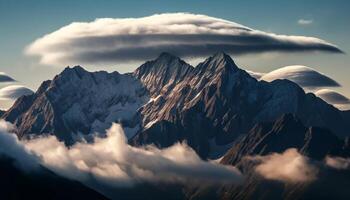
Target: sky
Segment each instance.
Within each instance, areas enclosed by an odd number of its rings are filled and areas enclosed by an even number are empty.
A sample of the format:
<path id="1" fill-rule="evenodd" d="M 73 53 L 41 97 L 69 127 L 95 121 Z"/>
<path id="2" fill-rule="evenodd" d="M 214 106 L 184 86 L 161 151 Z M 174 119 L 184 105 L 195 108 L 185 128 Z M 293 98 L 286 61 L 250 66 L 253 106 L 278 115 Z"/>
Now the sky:
<path id="1" fill-rule="evenodd" d="M 56 1 L 32 0 L 0 0 L 0 70 L 18 81 L 16 84 L 24 85 L 35 91 L 43 80 L 51 79 L 67 66 L 42 64 L 38 58 L 26 54 L 25 49 L 36 40 L 42 37 L 74 22 L 90 22 L 98 18 L 136 18 L 150 16 L 155 14 L 183 12 L 203 15 L 232 21 L 254 29 L 276 34 L 310 36 L 319 38 L 335 45 L 344 52 L 344 54 L 324 52 L 308 52 L 302 51 L 298 52 L 278 53 L 231 54 L 236 63 L 242 68 L 258 72 L 268 72 L 289 65 L 305 65 L 325 74 L 334 79 L 343 87 L 334 89 L 350 98 L 350 81 L 349 77 L 350 71 L 349 65 L 350 61 L 350 42 L 348 38 L 350 31 L 349 21 L 350 17 L 348 10 L 350 6 L 350 1 L 342 0 L 327 1 L 323 0 L 313 0 L 305 1 L 299 0 L 291 1 L 275 0 L 255 1 L 251 0 L 233 1 L 207 1 L 203 0 L 171 1 L 161 0 L 137 1 L 77 0 L 73 1 L 65 0 Z M 91 71 L 100 70 L 127 72 L 132 71 L 140 65 L 142 61 L 128 62 L 117 62 L 104 65 L 98 64 L 82 65 Z M 0 100 L 0 108 L 7 108 L 11 103 Z M 189 61 L 193 64 L 204 57 Z M 0 87 L 6 87 L 3 82 Z"/>

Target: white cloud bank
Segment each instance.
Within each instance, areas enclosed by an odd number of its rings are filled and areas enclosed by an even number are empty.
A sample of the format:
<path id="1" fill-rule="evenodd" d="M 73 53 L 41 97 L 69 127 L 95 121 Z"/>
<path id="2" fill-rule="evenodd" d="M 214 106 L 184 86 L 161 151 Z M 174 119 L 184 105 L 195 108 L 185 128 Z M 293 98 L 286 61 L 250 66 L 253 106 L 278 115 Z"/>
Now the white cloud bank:
<path id="1" fill-rule="evenodd" d="M 147 182 L 202 183 L 240 183 L 243 179 L 241 173 L 235 168 L 201 160 L 193 150 L 185 144 L 178 143 L 168 148 L 160 150 L 152 146 L 148 146 L 140 148 L 132 147 L 127 144 L 127 140 L 122 129 L 119 124 L 114 124 L 107 132 L 107 138 L 95 138 L 95 143 L 79 143 L 69 148 L 59 141 L 53 136 L 48 136 L 20 142 L 15 135 L 7 133 L 6 130 L 10 125 L 2 121 L 0 124 L 0 153 L 4 153 L 25 165 L 28 160 L 33 160 L 59 174 L 70 179 L 78 180 L 89 185 L 94 182 L 92 185 L 115 187 L 120 187 L 131 186 L 137 183 Z"/>
<path id="2" fill-rule="evenodd" d="M 0 100 L 14 100 L 24 95 L 29 95 L 33 93 L 33 91 L 26 87 L 21 85 L 11 85 L 0 89 Z"/>
<path id="3" fill-rule="evenodd" d="M 341 85 L 333 79 L 324 74 L 321 73 L 312 68 L 306 66 L 300 65 L 291 65 L 293 66 L 288 66 L 280 68 L 265 74 L 259 79 L 262 80 L 270 82 L 277 79 L 287 79 L 296 83 L 302 87 L 311 89 L 315 88 L 326 87 L 338 87 Z"/>
<path id="4" fill-rule="evenodd" d="M 110 63 L 149 59 L 155 57 L 161 52 L 167 51 L 176 55 L 186 57 L 197 57 L 206 56 L 215 52 L 222 51 L 234 54 L 261 53 L 259 52 L 278 51 L 290 52 L 299 51 L 322 51 L 339 53 L 342 52 L 337 46 L 320 39 L 313 37 L 281 35 L 255 30 L 234 22 L 218 18 L 202 15 L 186 13 L 166 13 L 138 18 L 103 18 L 90 22 L 75 22 L 63 27 L 36 40 L 27 47 L 26 52 L 29 55 L 38 56 L 42 64 L 53 65 L 66 65 L 100 63 Z"/>
<path id="5" fill-rule="evenodd" d="M 292 148 L 288 149 L 282 153 L 273 153 L 269 155 L 264 156 L 260 156 L 250 157 L 250 159 L 254 159 L 260 161 L 261 163 L 257 165 L 255 169 L 257 173 L 258 173 L 267 179 L 280 181 L 285 182 L 293 183 L 302 182 L 307 182 L 315 180 L 318 172 L 317 168 L 309 163 L 309 159 L 298 152 L 297 149 Z"/>

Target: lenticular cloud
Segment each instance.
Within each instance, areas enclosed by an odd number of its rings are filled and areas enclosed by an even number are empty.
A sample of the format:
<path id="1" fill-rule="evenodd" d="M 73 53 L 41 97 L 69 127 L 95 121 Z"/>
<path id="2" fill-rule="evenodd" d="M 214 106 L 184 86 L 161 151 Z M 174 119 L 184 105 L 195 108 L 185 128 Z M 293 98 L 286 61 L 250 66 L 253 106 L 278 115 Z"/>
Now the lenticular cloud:
<path id="1" fill-rule="evenodd" d="M 226 20 L 209 16 L 186 13 L 167 13 L 138 18 L 107 18 L 97 19 L 91 22 L 74 22 L 42 37 L 30 44 L 26 50 L 27 54 L 39 57 L 41 63 L 51 65 L 68 65 L 80 63 L 110 63 L 149 59 L 156 56 L 161 52 L 166 51 L 184 57 L 197 57 L 206 56 L 218 51 L 223 51 L 234 54 L 261 53 L 259 52 L 278 51 L 290 52 L 299 51 L 322 51 L 340 53 L 341 51 L 337 46 L 320 39 L 312 37 L 280 35 L 256 30 L 231 21 Z"/>
<path id="2" fill-rule="evenodd" d="M 33 93 L 33 91 L 26 87 L 21 85 L 11 85 L 0 89 L 0 100 L 14 100 L 24 95 L 29 95 Z"/>
<path id="3" fill-rule="evenodd" d="M 349 110 L 350 106 L 350 99 L 343 95 L 333 90 L 329 89 L 320 89 L 315 92 L 315 96 L 316 95 L 328 103 L 333 105 L 339 109 L 342 110 Z"/>
<path id="4" fill-rule="evenodd" d="M 350 99 L 339 93 L 333 90 L 327 89 L 323 89 L 316 91 L 315 94 L 327 102 L 331 104 L 350 104 Z"/>
<path id="5" fill-rule="evenodd" d="M 0 72 L 0 83 L 15 82 L 15 80 L 11 77 L 5 73 L 4 72 Z"/>
<path id="6" fill-rule="evenodd" d="M 260 80 L 262 80 L 270 82 L 277 79 L 287 79 L 296 83 L 302 87 L 313 89 L 311 88 L 330 87 L 338 87 L 341 85 L 333 79 L 324 74 L 321 73 L 312 68 L 306 66 L 298 65 L 291 65 L 293 66 L 288 66 L 277 69 L 261 76 Z"/>

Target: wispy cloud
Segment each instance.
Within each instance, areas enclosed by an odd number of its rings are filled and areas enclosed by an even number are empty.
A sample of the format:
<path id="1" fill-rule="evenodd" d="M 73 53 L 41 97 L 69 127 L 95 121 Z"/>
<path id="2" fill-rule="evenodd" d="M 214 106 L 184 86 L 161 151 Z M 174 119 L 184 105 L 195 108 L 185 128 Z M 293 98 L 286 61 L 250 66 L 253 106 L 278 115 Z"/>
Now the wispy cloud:
<path id="1" fill-rule="evenodd" d="M 300 25 L 309 25 L 313 23 L 313 20 L 311 19 L 299 19 L 297 23 Z"/>
<path id="2" fill-rule="evenodd" d="M 257 53 L 274 51 L 283 52 L 310 51 L 321 51 L 338 53 L 342 52 L 337 46 L 320 39 L 312 37 L 274 34 L 256 30 L 234 22 L 209 16 L 186 13 L 165 13 L 139 18 L 109 18 L 97 19 L 91 22 L 75 22 L 61 28 L 38 39 L 29 45 L 25 52 L 29 55 L 38 56 L 41 63 L 51 65 L 71 65 L 85 63 L 106 63 L 125 62 L 135 60 L 142 60 L 152 58 L 156 56 L 161 52 L 166 51 L 179 56 L 196 57 L 206 56 L 218 51 L 224 51 L 228 53 L 239 54 Z"/>

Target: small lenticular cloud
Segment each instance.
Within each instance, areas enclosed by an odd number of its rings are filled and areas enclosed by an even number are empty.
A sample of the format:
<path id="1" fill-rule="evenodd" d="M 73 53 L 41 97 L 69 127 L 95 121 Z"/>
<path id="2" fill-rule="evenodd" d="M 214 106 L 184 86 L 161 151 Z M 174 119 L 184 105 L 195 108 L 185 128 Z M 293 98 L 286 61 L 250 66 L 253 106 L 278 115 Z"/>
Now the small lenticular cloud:
<path id="1" fill-rule="evenodd" d="M 350 99 L 339 93 L 333 90 L 327 89 L 323 89 L 316 91 L 315 94 L 327 102 L 331 104 L 350 104 Z"/>
<path id="2" fill-rule="evenodd" d="M 350 106 L 350 99 L 347 97 L 333 90 L 327 89 L 322 89 L 315 92 L 315 95 L 319 97 L 328 103 L 333 105 L 339 109 L 344 110 L 348 110 Z"/>
<path id="3" fill-rule="evenodd" d="M 26 87 L 21 85 L 11 85 L 0 89 L 0 100 L 15 100 L 20 97 L 24 95 L 29 95 L 33 93 L 33 91 Z"/>
<path id="4" fill-rule="evenodd" d="M 4 72 L 0 72 L 0 83 L 15 82 L 15 79 L 14 79 L 5 73 Z"/>
<path id="5" fill-rule="evenodd" d="M 291 65 L 293 66 L 288 66 L 277 69 L 268 73 L 267 73 L 261 77 L 261 81 L 262 80 L 270 82 L 277 79 L 287 79 L 296 83 L 302 87 L 311 89 L 323 87 L 339 87 L 340 85 L 338 82 L 324 74 L 321 73 L 312 68 L 306 66 L 298 65 Z"/>
<path id="6" fill-rule="evenodd" d="M 258 72 L 247 70 L 245 71 L 250 74 L 250 76 L 254 77 L 255 78 L 258 80 L 263 76 L 266 74 L 264 73 Z"/>

